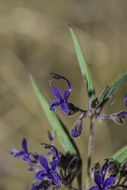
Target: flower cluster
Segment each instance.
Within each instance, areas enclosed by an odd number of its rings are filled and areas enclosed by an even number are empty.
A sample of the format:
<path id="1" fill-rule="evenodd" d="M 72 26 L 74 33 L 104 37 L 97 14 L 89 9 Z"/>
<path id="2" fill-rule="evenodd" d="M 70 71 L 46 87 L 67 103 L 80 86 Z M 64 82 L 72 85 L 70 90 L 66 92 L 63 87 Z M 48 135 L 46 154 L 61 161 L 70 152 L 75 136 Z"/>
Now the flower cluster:
<path id="1" fill-rule="evenodd" d="M 32 185 L 31 189 L 29 190 L 35 190 L 46 189 L 50 187 L 51 185 L 55 188 L 59 187 L 60 185 L 60 183 L 70 187 L 72 187 L 72 183 L 78 172 L 81 166 L 81 163 L 79 158 L 75 156 L 73 156 L 69 154 L 65 154 L 65 155 L 59 152 L 58 151 L 54 145 L 49 145 L 44 143 L 40 143 L 45 146 L 46 149 L 50 149 L 46 154 L 42 155 L 36 153 L 32 153 L 28 151 L 27 145 L 27 141 L 25 138 L 22 140 L 21 147 L 22 145 L 22 150 L 11 149 L 10 152 L 10 154 L 14 154 L 14 156 L 18 158 L 21 157 L 22 157 L 23 161 L 25 161 L 28 163 L 29 167 L 29 171 L 36 171 L 35 177 L 35 181 Z M 51 140 L 52 144 L 54 144 L 54 140 L 52 135 L 49 132 L 49 139 Z M 48 163 L 48 158 L 47 160 L 46 156 L 49 156 L 49 154 L 52 159 L 50 163 Z"/>
<path id="2" fill-rule="evenodd" d="M 42 155 L 35 153 L 29 152 L 27 146 L 27 141 L 24 137 L 21 144 L 22 150 L 12 149 L 10 150 L 10 154 L 13 154 L 16 158 L 22 157 L 22 160 L 28 163 L 30 171 L 36 171 L 35 177 L 35 181 L 32 186 L 30 190 L 37 190 L 46 189 L 53 185 L 53 189 L 59 189 L 62 184 L 72 190 L 76 190 L 72 186 L 73 179 L 78 176 L 81 170 L 82 165 L 82 161 L 79 155 L 71 155 L 68 153 L 64 154 L 59 152 L 54 145 L 54 140 L 53 136 L 49 133 L 49 138 L 51 142 L 51 145 L 46 144 L 42 143 L 46 148 L 50 149 L 46 154 Z M 50 105 L 50 111 L 56 111 L 55 107 L 60 106 L 62 111 L 67 115 L 72 115 L 80 111 L 80 116 L 73 126 L 70 133 L 73 138 L 76 138 L 80 136 L 83 128 L 83 124 L 84 118 L 89 117 L 91 121 L 94 119 L 93 121 L 111 119 L 115 121 L 116 123 L 121 124 L 123 123 L 122 119 L 127 118 L 127 111 L 121 111 L 118 113 L 114 113 L 110 115 L 99 115 L 103 107 L 99 108 L 99 113 L 96 112 L 96 107 L 99 101 L 98 97 L 90 104 L 87 110 L 78 107 L 73 104 L 68 102 L 69 97 L 71 92 L 71 85 L 68 79 L 63 76 L 59 75 L 55 73 L 51 73 L 52 77 L 56 79 L 62 79 L 66 81 L 68 85 L 68 90 L 65 90 L 62 97 L 59 87 L 53 86 L 53 94 L 56 98 Z M 88 189 L 91 190 L 108 190 L 109 188 L 116 187 L 120 184 L 121 186 L 125 185 L 126 179 L 121 185 L 120 180 L 115 187 L 114 183 L 116 182 L 116 176 L 111 175 L 107 175 L 108 163 L 109 160 L 106 161 L 102 168 L 98 172 L 94 170 L 94 182 L 97 184 Z M 91 122 L 90 131 L 92 135 L 91 139 L 93 135 L 93 126 L 92 122 Z M 125 106 L 127 106 L 127 94 L 124 99 Z M 48 162 L 47 156 L 51 156 L 51 163 Z M 92 141 L 89 141 L 90 146 L 92 143 Z M 89 157 L 89 161 L 91 162 L 91 158 Z M 91 154 L 91 152 L 88 153 Z M 91 168 L 86 168 L 89 169 Z"/>
<path id="3" fill-rule="evenodd" d="M 71 91 L 71 85 L 68 79 L 63 76 L 59 75 L 55 73 L 52 73 L 53 78 L 58 79 L 64 79 L 68 84 L 69 89 L 64 91 L 63 98 L 60 92 L 59 88 L 58 88 L 55 86 L 53 86 L 53 94 L 57 99 L 58 100 L 54 100 L 50 105 L 50 110 L 55 111 L 57 110 L 53 107 L 60 106 L 63 112 L 68 115 L 74 115 L 72 114 L 79 112 L 80 110 L 81 114 L 79 118 L 74 125 L 70 134 L 71 134 L 72 137 L 76 138 L 80 136 L 82 131 L 83 125 L 83 118 L 86 116 L 87 112 L 87 111 L 80 108 L 71 103 L 68 103 L 68 99 L 70 95 Z"/>
<path id="4" fill-rule="evenodd" d="M 43 156 L 36 153 L 32 153 L 28 152 L 27 144 L 27 140 L 24 138 L 21 145 L 22 146 L 22 150 L 18 151 L 20 150 L 12 149 L 10 150 L 10 154 L 14 154 L 14 156 L 18 158 L 22 156 L 22 159 L 27 162 L 29 166 L 33 166 L 31 167 L 35 169 L 33 170 L 39 170 L 36 174 L 35 177 L 35 178 L 38 182 L 39 179 L 40 183 L 36 185 L 33 185 L 31 189 L 31 190 L 35 190 L 44 189 L 52 184 L 57 186 L 58 184 L 59 186 L 59 178 L 56 171 L 58 166 L 59 160 L 58 152 L 56 148 L 52 145 L 48 145 L 48 148 L 54 149 L 56 154 L 54 159 L 52 159 L 51 166 L 51 168 L 49 167 L 48 160 Z M 44 168 L 42 169 L 40 170 L 40 168 Z"/>
<path id="5" fill-rule="evenodd" d="M 84 110 L 75 106 L 71 103 L 68 103 L 68 99 L 70 95 L 71 91 L 71 85 L 68 79 L 63 76 L 53 73 L 52 74 L 53 78 L 58 79 L 63 79 L 68 83 L 69 89 L 64 91 L 63 98 L 62 96 L 59 89 L 55 86 L 53 86 L 53 93 L 57 100 L 54 100 L 50 105 L 50 110 L 55 111 L 57 110 L 53 107 L 60 106 L 62 110 L 65 114 L 70 115 L 71 111 L 73 110 L 73 113 L 75 113 L 79 111 L 81 112 L 81 114 L 79 118 L 75 123 L 70 133 L 73 138 L 76 138 L 80 136 L 82 131 L 83 125 L 83 121 L 86 116 L 91 117 L 91 111 L 90 109 L 86 110 Z M 110 115 L 106 115 L 102 116 L 101 115 L 97 117 L 97 120 L 105 120 L 110 119 L 114 120 L 117 124 L 121 124 L 123 123 L 122 119 L 127 118 L 127 113 L 126 111 L 122 111 L 118 113 L 114 113 Z M 124 102 L 127 107 L 127 94 L 124 99 Z M 97 102 L 97 98 L 92 102 Z"/>

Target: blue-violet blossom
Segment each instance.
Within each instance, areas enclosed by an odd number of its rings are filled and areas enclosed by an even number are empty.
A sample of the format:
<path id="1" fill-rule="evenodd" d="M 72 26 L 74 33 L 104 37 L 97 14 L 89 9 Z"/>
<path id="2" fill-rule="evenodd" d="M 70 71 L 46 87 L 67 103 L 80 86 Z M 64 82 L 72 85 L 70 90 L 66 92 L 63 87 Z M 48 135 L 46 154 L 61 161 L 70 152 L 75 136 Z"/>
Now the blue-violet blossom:
<path id="1" fill-rule="evenodd" d="M 105 163 L 102 171 L 102 175 L 100 175 L 96 173 L 94 173 L 94 180 L 97 185 L 90 188 L 89 190 L 108 190 L 109 187 L 111 187 L 111 185 L 115 182 L 116 178 L 114 177 L 109 177 L 105 179 L 105 176 L 106 174 L 108 161 L 105 162 L 107 163 Z"/>
<path id="2" fill-rule="evenodd" d="M 27 140 L 24 138 L 22 141 L 21 147 L 22 145 L 22 150 L 18 151 L 20 150 L 12 149 L 10 150 L 10 154 L 14 154 L 15 157 L 20 158 L 18 157 L 22 156 L 22 159 L 25 161 L 29 161 L 27 162 L 32 161 L 32 158 L 31 160 L 30 155 L 32 155 L 32 153 L 29 153 L 27 147 Z"/>
<path id="3" fill-rule="evenodd" d="M 51 163 L 51 168 L 49 168 L 48 162 L 46 158 L 42 156 L 39 156 L 39 160 L 41 165 L 44 169 L 37 172 L 35 178 L 43 181 L 45 177 L 49 178 L 55 185 L 58 185 L 59 183 L 59 178 L 56 172 L 55 171 L 57 167 L 59 160 L 57 156 Z"/>
<path id="4" fill-rule="evenodd" d="M 69 81 L 64 77 L 60 75 L 53 73 L 52 72 L 52 76 L 57 79 L 60 79 L 61 78 L 65 80 L 68 84 L 69 88 L 69 90 L 65 90 L 62 98 L 61 94 L 59 88 L 58 88 L 55 86 L 53 86 L 53 92 L 54 96 L 58 99 L 56 100 L 55 100 L 51 103 L 50 108 L 50 110 L 55 111 L 57 110 L 53 107 L 57 106 L 61 106 L 62 111 L 66 114 L 68 115 L 69 114 L 68 99 L 69 96 L 71 92 L 71 85 Z"/>

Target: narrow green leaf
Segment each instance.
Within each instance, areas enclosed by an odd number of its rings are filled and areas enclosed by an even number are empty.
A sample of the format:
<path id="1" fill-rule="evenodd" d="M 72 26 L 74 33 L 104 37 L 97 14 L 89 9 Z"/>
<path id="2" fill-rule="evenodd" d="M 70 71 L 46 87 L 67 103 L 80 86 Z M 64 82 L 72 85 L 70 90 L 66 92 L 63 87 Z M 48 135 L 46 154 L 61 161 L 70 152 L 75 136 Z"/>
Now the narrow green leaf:
<path id="1" fill-rule="evenodd" d="M 125 73 L 119 77 L 108 86 L 106 87 L 99 99 L 99 104 L 98 102 L 97 108 L 101 107 L 113 94 L 127 79 L 127 72 Z"/>
<path id="2" fill-rule="evenodd" d="M 73 40 L 77 55 L 81 71 L 82 74 L 84 78 L 88 92 L 88 95 L 91 101 L 96 98 L 95 89 L 93 85 L 92 79 L 90 74 L 89 70 L 85 57 L 81 48 L 78 40 L 75 33 L 70 25 L 69 27 Z"/>
<path id="3" fill-rule="evenodd" d="M 112 156 L 111 157 L 111 162 L 114 161 L 121 163 L 125 161 L 127 158 L 127 145 L 125 146 L 117 152 Z"/>
<path id="4" fill-rule="evenodd" d="M 79 152 L 73 140 L 70 136 L 65 126 L 62 122 L 58 117 L 55 112 L 50 110 L 50 106 L 47 100 L 41 92 L 32 76 L 30 74 L 30 79 L 34 90 L 41 106 L 51 126 L 54 130 L 62 146 L 66 153 L 67 152 L 71 154 L 78 155 L 79 155 Z"/>

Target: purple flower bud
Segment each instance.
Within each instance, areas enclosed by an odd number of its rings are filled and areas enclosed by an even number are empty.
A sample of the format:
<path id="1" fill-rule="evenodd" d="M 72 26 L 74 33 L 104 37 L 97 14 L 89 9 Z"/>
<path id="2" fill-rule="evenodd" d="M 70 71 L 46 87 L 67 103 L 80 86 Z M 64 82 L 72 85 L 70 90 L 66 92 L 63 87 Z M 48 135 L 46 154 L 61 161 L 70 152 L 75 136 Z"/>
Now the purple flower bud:
<path id="1" fill-rule="evenodd" d="M 83 121 L 84 120 L 81 119 L 77 120 L 73 127 L 71 131 L 71 136 L 74 138 L 76 138 L 80 136 L 82 131 L 83 125 Z"/>
<path id="2" fill-rule="evenodd" d="M 111 119 L 117 123 L 118 124 L 123 124 L 123 123 L 122 119 L 127 118 L 127 112 L 125 111 L 120 111 L 122 112 L 112 114 L 111 116 L 110 114 L 110 119 Z"/>
<path id="3" fill-rule="evenodd" d="M 120 116 L 122 118 L 127 118 L 127 112 L 125 111 L 121 112 L 117 115 Z"/>
<path id="4" fill-rule="evenodd" d="M 116 123 L 120 125 L 124 123 L 123 122 L 121 118 L 121 116 L 117 115 L 111 115 L 111 117 L 110 118 Z"/>

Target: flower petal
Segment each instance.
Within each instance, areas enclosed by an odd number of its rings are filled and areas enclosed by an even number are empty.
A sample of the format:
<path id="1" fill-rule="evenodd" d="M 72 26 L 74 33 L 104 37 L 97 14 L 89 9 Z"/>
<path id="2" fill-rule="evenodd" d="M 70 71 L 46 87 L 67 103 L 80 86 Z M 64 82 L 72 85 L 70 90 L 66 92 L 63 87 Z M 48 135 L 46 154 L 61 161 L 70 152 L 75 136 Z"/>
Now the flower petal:
<path id="1" fill-rule="evenodd" d="M 33 161 L 31 160 L 33 159 L 29 158 L 29 154 L 23 154 L 22 160 L 23 158 L 23 160 L 28 162 Z"/>
<path id="2" fill-rule="evenodd" d="M 103 164 L 102 177 L 102 184 L 104 181 L 105 175 L 107 170 L 108 162 L 108 161 L 107 159 L 104 165 Z"/>
<path id="3" fill-rule="evenodd" d="M 50 105 L 50 110 L 55 111 L 57 110 L 53 107 L 58 106 L 61 104 L 57 102 L 59 101 L 58 100 L 54 100 Z"/>
<path id="4" fill-rule="evenodd" d="M 59 100 L 63 99 L 60 92 L 59 88 L 58 88 L 54 86 L 53 87 L 53 93 L 55 97 Z"/>
<path id="5" fill-rule="evenodd" d="M 51 164 L 51 169 L 55 171 L 57 167 L 59 160 L 57 158 L 53 160 Z"/>
<path id="6" fill-rule="evenodd" d="M 104 188 L 109 187 L 115 182 L 116 178 L 114 177 L 110 177 L 106 178 L 106 180 L 104 182 Z"/>
<path id="7" fill-rule="evenodd" d="M 41 170 L 37 172 L 35 176 L 36 181 L 38 179 L 43 180 L 43 178 L 47 175 L 47 171 L 45 170 Z"/>
<path id="8" fill-rule="evenodd" d="M 20 152 L 22 152 L 16 149 L 12 149 L 8 152 L 10 152 L 10 154 L 15 154 Z"/>
<path id="9" fill-rule="evenodd" d="M 61 106 L 62 111 L 66 114 L 68 115 L 69 111 L 68 104 L 66 103 L 62 103 Z"/>
<path id="10" fill-rule="evenodd" d="M 101 186 L 102 182 L 102 177 L 98 174 L 94 173 L 94 179 L 95 183 L 99 186 Z"/>
<path id="11" fill-rule="evenodd" d="M 49 168 L 47 159 L 42 156 L 39 156 L 39 159 L 40 163 L 44 169 L 48 170 Z"/>
<path id="12" fill-rule="evenodd" d="M 27 152 L 28 154 L 27 145 L 27 140 L 24 138 L 22 141 L 22 148 L 26 154 Z"/>
<path id="13" fill-rule="evenodd" d="M 14 156 L 18 158 L 19 157 L 23 155 L 25 153 L 22 151 L 18 151 L 20 152 L 17 152 Z"/>
<path id="14" fill-rule="evenodd" d="M 57 174 L 53 171 L 50 173 L 53 183 L 54 181 L 54 184 L 58 185 L 59 183 L 59 178 Z"/>
<path id="15" fill-rule="evenodd" d="M 99 190 L 99 187 L 98 186 L 94 186 L 89 189 L 90 190 Z"/>
<path id="16" fill-rule="evenodd" d="M 65 100 L 66 102 L 70 94 L 70 91 L 64 91 L 64 92 L 63 96 Z"/>
<path id="17" fill-rule="evenodd" d="M 127 94 L 124 99 L 125 106 L 127 107 Z"/>

